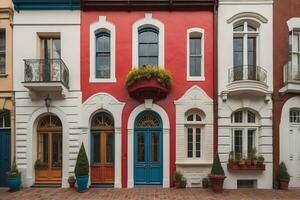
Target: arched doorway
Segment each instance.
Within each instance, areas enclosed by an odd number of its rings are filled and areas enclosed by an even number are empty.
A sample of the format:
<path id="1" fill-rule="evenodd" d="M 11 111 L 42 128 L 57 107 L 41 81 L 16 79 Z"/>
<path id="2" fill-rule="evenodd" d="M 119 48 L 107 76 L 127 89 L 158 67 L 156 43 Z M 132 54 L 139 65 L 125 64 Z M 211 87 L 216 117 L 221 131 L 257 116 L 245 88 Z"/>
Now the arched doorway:
<path id="1" fill-rule="evenodd" d="M 134 185 L 162 185 L 163 170 L 163 165 L 162 130 L 162 121 L 160 117 L 157 113 L 148 111 L 144 111 L 138 115 L 135 121 L 134 136 Z"/>
<path id="2" fill-rule="evenodd" d="M 7 110 L 0 110 L 0 187 L 5 187 L 7 182 L 6 173 L 10 169 L 11 157 L 11 131 L 10 116 L 10 112 Z"/>
<path id="3" fill-rule="evenodd" d="M 109 114 L 105 112 L 97 112 L 93 117 L 91 121 L 91 184 L 114 184 L 114 122 L 113 117 Z"/>
<path id="4" fill-rule="evenodd" d="M 37 159 L 35 163 L 35 184 L 60 184 L 62 177 L 62 124 L 59 118 L 55 115 L 51 114 L 47 114 L 41 118 L 38 122 L 37 131 Z"/>

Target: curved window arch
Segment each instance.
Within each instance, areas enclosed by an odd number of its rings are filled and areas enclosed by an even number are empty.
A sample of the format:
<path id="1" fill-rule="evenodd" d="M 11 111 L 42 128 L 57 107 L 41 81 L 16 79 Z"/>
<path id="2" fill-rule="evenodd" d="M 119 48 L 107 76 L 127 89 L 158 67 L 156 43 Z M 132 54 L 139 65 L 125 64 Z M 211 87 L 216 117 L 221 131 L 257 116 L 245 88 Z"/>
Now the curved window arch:
<path id="1" fill-rule="evenodd" d="M 289 116 L 290 122 L 291 123 L 295 123 L 300 124 L 300 109 L 298 108 L 293 108 L 291 109 L 290 110 Z"/>
<path id="2" fill-rule="evenodd" d="M 139 67 L 146 65 L 149 65 L 158 66 L 159 48 L 158 46 L 159 42 L 159 37 L 158 39 L 159 32 L 157 29 L 150 27 L 146 27 L 141 29 L 137 32 L 139 33 L 138 40 L 138 46 L 139 52 L 138 51 L 139 62 Z"/>
<path id="3" fill-rule="evenodd" d="M 138 128 L 161 128 L 162 126 L 161 118 L 160 117 L 157 113 L 152 112 L 148 112 L 147 111 L 140 113 L 138 117 L 136 118 L 135 123 L 135 127 Z"/>
<path id="4" fill-rule="evenodd" d="M 187 80 L 190 81 L 203 81 L 205 80 L 204 71 L 204 30 L 200 28 L 191 28 L 187 30 Z"/>
<path id="5" fill-rule="evenodd" d="M 186 140 L 186 144 L 187 158 L 201 158 L 202 146 L 202 142 L 204 127 L 203 121 L 204 117 L 204 113 L 197 109 L 191 109 L 185 113 L 185 124 Z"/>
<path id="6" fill-rule="evenodd" d="M 258 47 L 257 43 L 259 34 L 259 28 L 260 24 L 258 22 L 251 20 L 242 20 L 235 23 L 233 27 L 233 59 L 234 81 L 241 80 L 256 80 L 256 74 L 258 58 L 257 55 Z"/>
<path id="7" fill-rule="evenodd" d="M 231 117 L 232 129 L 232 137 L 233 141 L 232 150 L 234 152 L 236 161 L 237 160 L 242 159 L 251 156 L 257 148 L 258 142 L 257 143 L 258 138 L 259 124 L 259 117 L 257 113 L 256 112 L 249 109 L 240 109 L 232 113 Z"/>

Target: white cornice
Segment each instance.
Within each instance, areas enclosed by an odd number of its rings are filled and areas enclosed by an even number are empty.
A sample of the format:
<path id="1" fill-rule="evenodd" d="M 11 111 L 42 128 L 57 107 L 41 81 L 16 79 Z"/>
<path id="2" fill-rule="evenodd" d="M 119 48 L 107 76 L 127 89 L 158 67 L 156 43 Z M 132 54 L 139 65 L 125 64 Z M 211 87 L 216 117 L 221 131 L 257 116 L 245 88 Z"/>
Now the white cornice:
<path id="1" fill-rule="evenodd" d="M 219 4 L 222 5 L 271 5 L 273 4 L 273 0 L 219 0 Z"/>

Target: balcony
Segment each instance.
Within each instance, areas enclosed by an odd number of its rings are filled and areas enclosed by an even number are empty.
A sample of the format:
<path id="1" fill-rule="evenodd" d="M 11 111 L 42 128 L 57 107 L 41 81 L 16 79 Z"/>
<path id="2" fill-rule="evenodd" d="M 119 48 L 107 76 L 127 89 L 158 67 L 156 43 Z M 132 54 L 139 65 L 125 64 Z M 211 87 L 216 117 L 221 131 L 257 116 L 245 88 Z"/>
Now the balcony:
<path id="1" fill-rule="evenodd" d="M 268 91 L 267 80 L 267 74 L 266 70 L 261 67 L 257 66 L 237 66 L 229 69 L 228 74 L 228 80 L 227 91 L 222 91 L 222 96 L 223 100 L 227 100 L 227 95 L 238 95 L 248 93 L 246 94 L 255 95 L 264 95 L 267 101 L 268 99 L 269 101 L 270 95 Z"/>
<path id="2" fill-rule="evenodd" d="M 283 84 L 284 86 L 278 91 L 283 94 L 288 93 L 300 93 L 300 65 L 293 65 L 288 63 L 284 66 L 283 77 Z"/>
<path id="3" fill-rule="evenodd" d="M 65 97 L 66 92 L 69 88 L 69 73 L 68 69 L 62 59 L 24 59 L 25 66 L 24 77 L 24 81 L 23 83 L 24 87 L 28 88 L 31 96 L 37 93 L 43 92 L 46 93 L 57 93 L 63 97 Z"/>

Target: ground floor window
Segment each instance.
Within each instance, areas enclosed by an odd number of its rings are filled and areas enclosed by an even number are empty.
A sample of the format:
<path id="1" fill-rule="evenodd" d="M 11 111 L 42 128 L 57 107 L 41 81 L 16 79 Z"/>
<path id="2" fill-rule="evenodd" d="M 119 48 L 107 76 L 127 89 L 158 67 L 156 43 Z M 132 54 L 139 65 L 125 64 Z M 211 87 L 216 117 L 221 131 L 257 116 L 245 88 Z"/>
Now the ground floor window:
<path id="1" fill-rule="evenodd" d="M 247 157 L 251 156 L 251 155 L 256 147 L 256 135 L 257 129 L 255 128 L 233 128 L 233 150 L 235 154 L 235 159 L 238 160 Z"/>

